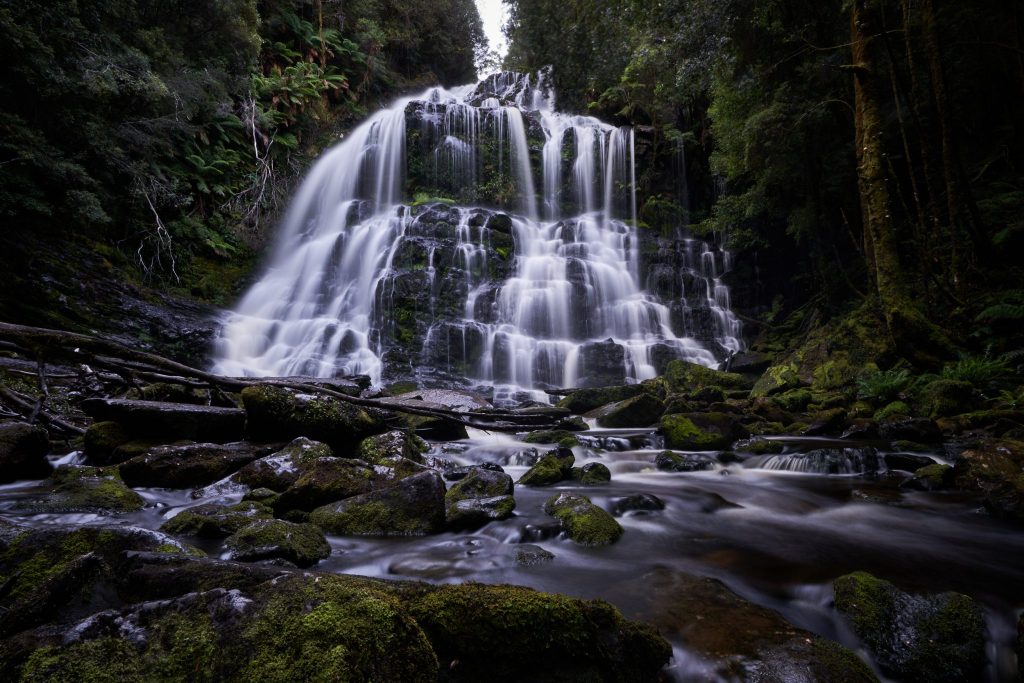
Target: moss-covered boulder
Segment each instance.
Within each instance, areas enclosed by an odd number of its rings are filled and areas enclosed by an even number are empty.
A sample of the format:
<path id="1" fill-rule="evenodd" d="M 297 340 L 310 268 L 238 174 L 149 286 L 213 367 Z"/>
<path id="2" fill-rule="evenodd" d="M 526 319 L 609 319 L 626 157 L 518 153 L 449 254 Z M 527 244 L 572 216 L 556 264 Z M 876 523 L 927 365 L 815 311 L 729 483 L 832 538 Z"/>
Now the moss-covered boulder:
<path id="1" fill-rule="evenodd" d="M 52 468 L 46 458 L 50 448 L 48 433 L 41 427 L 20 422 L 0 422 L 0 483 L 7 483 L 22 479 L 37 479 L 47 476 Z"/>
<path id="2" fill-rule="evenodd" d="M 779 613 L 744 600 L 718 580 L 690 575 L 659 567 L 632 581 L 622 583 L 611 597 L 636 604 L 648 620 L 664 635 L 703 659 L 708 669 L 685 680 L 725 680 L 749 683 L 765 682 L 877 683 L 877 678 L 868 666 L 846 647 L 789 624 Z"/>
<path id="3" fill-rule="evenodd" d="M 769 454 L 778 454 L 783 452 L 785 448 L 784 442 L 758 437 L 737 441 L 733 446 L 733 450 L 760 455 Z"/>
<path id="4" fill-rule="evenodd" d="M 883 672 L 905 680 L 944 682 L 983 680 L 986 661 L 984 615 L 977 603 L 967 596 L 955 593 L 944 593 L 936 595 L 913 595 L 903 592 L 890 583 L 863 572 L 857 572 L 836 579 L 834 586 L 836 609 L 847 617 L 854 631 L 869 649 Z"/>
<path id="5" fill-rule="evenodd" d="M 943 490 L 952 487 L 954 479 L 954 469 L 950 465 L 934 463 L 915 470 L 912 477 L 901 483 L 901 487 L 914 490 L 931 491 Z"/>
<path id="6" fill-rule="evenodd" d="M 356 496 L 314 509 L 309 520 L 329 533 L 348 535 L 395 536 L 408 535 L 424 535 L 440 531 L 445 525 L 445 486 L 439 474 L 431 470 L 402 479 L 386 488 Z"/>
<path id="7" fill-rule="evenodd" d="M 663 376 L 670 393 L 682 393 L 691 394 L 701 389 L 709 387 L 716 387 L 722 389 L 732 389 L 749 388 L 749 381 L 740 374 L 724 372 L 681 360 L 672 360 L 667 364 Z"/>
<path id="8" fill-rule="evenodd" d="M 173 535 L 194 536 L 208 538 L 225 538 L 234 534 L 258 519 L 269 519 L 273 517 L 272 510 L 265 505 L 252 501 L 245 501 L 229 506 L 210 503 L 201 504 L 181 511 L 161 525 L 160 531 Z"/>
<path id="9" fill-rule="evenodd" d="M 121 462 L 128 457 L 123 454 L 118 458 L 113 457 L 119 446 L 130 442 L 134 438 L 123 425 L 117 422 L 107 421 L 103 422 L 95 422 L 87 428 L 83 438 L 83 450 L 87 462 L 99 466 L 104 466 Z"/>
<path id="10" fill-rule="evenodd" d="M 595 462 L 590 462 L 578 468 L 574 466 L 571 471 L 571 478 L 575 481 L 584 486 L 593 486 L 607 484 L 611 479 L 611 473 L 607 466 L 601 463 Z"/>
<path id="11" fill-rule="evenodd" d="M 895 419 L 904 419 L 913 415 L 913 411 L 908 404 L 902 401 L 894 401 L 876 411 L 873 415 L 873 419 L 879 422 Z"/>
<path id="12" fill-rule="evenodd" d="M 882 438 L 892 441 L 905 440 L 927 444 L 940 442 L 943 438 L 942 433 L 938 426 L 933 420 L 926 418 L 918 418 L 898 416 L 894 415 L 879 423 L 879 433 Z"/>
<path id="13" fill-rule="evenodd" d="M 440 586 L 421 595 L 407 598 L 410 612 L 432 643 L 440 661 L 453 680 L 510 682 L 515 681 L 654 681 L 672 653 L 669 646 L 651 627 L 624 621 L 618 611 L 603 601 L 583 601 L 556 595 L 547 595 L 524 587 L 466 584 L 455 586 Z"/>
<path id="14" fill-rule="evenodd" d="M 593 503 L 585 496 L 568 493 L 562 493 L 551 498 L 544 504 L 544 511 L 560 521 L 562 529 L 569 538 L 582 545 L 595 546 L 612 544 L 622 535 L 623 529 L 615 519 L 606 511 Z"/>
<path id="15" fill-rule="evenodd" d="M 921 414 L 934 418 L 947 417 L 968 412 L 979 403 L 973 386 L 970 382 L 944 379 L 940 379 L 931 382 L 923 387 L 918 394 L 916 402 L 920 409 Z"/>
<path id="16" fill-rule="evenodd" d="M 646 389 L 641 385 L 628 385 L 586 389 L 581 389 L 574 391 L 558 402 L 557 406 L 565 408 L 576 414 L 583 414 L 607 404 L 625 400 L 643 393 Z"/>
<path id="17" fill-rule="evenodd" d="M 56 469 L 43 486 L 50 490 L 41 497 L 19 502 L 16 508 L 39 513 L 73 513 L 86 512 L 108 514 L 131 512 L 143 508 L 144 502 L 140 496 L 124 484 L 116 469 L 87 467 L 63 466 Z"/>
<path id="18" fill-rule="evenodd" d="M 246 413 L 246 432 L 251 439 L 267 441 L 282 441 L 304 436 L 328 444 L 338 456 L 353 455 L 364 438 L 388 431 L 385 412 L 367 409 L 328 396 L 303 394 L 271 385 L 245 387 L 241 393 Z"/>
<path id="19" fill-rule="evenodd" d="M 389 466 L 403 459 L 423 464 L 423 456 L 429 449 L 428 444 L 421 438 L 409 432 L 402 430 L 393 430 L 388 432 L 364 438 L 357 449 L 356 457 L 374 465 Z"/>
<path id="20" fill-rule="evenodd" d="M 660 471 L 679 472 L 691 472 L 711 470 L 715 468 L 718 460 L 703 454 L 685 453 L 677 453 L 670 451 L 663 451 L 656 456 L 655 465 Z"/>
<path id="21" fill-rule="evenodd" d="M 586 415 L 595 418 L 601 427 L 611 428 L 645 427 L 656 423 L 666 409 L 664 403 L 652 395 L 646 393 L 642 393 L 634 397 L 600 407 Z"/>
<path id="22" fill-rule="evenodd" d="M 503 472 L 479 467 L 472 467 L 467 475 L 456 482 L 445 494 L 445 507 L 446 517 L 449 527 L 458 529 L 477 528 L 495 520 L 506 519 L 512 515 L 516 506 L 513 494 L 514 485 L 511 477 Z"/>
<path id="23" fill-rule="evenodd" d="M 288 444 L 282 449 L 272 454 L 258 459 L 242 467 L 235 475 L 235 481 L 251 488 L 265 488 L 278 492 L 284 491 L 296 481 L 311 463 L 322 457 L 333 457 L 333 451 L 325 444 L 303 437 L 298 437 Z"/>
<path id="24" fill-rule="evenodd" d="M 99 398 L 90 398 L 81 403 L 82 410 L 98 421 L 117 421 L 135 437 L 162 439 L 166 441 L 184 439 L 217 443 L 228 443 L 242 438 L 245 424 L 245 412 L 236 408 L 153 401 Z"/>
<path id="25" fill-rule="evenodd" d="M 276 514 L 283 515 L 293 510 L 310 511 L 321 506 L 368 492 L 387 485 L 393 478 L 380 473 L 363 461 L 332 457 L 323 457 L 314 460 L 306 464 L 297 480 L 278 496 L 271 504 Z M 422 466 L 410 462 L 409 464 L 423 470 Z"/>
<path id="26" fill-rule="evenodd" d="M 239 442 L 226 444 L 202 443 L 153 447 L 117 466 L 123 480 L 132 487 L 191 488 L 205 486 L 224 478 L 246 465 L 279 449 L 279 445 L 266 445 L 247 442 Z"/>
<path id="27" fill-rule="evenodd" d="M 226 539 L 225 546 L 229 559 L 248 562 L 275 559 L 282 559 L 301 567 L 308 567 L 329 556 L 331 549 L 320 529 L 312 524 L 297 524 L 277 519 L 258 519 L 251 522 Z"/>
<path id="28" fill-rule="evenodd" d="M 575 434 L 567 430 L 539 430 L 530 432 L 523 437 L 523 442 L 534 444 L 556 444 L 563 447 L 570 448 L 579 445 L 579 441 Z"/>
<path id="29" fill-rule="evenodd" d="M 964 490 L 981 492 L 986 509 L 991 515 L 1016 521 L 1024 521 L 1024 442 L 1009 440 L 984 442 L 977 447 L 963 451 L 954 466 L 953 479 L 957 487 Z"/>
<path id="30" fill-rule="evenodd" d="M 796 363 L 789 362 L 769 367 L 757 381 L 751 391 L 751 398 L 755 398 L 773 395 L 800 388 L 804 384 L 801 380 Z"/>
<path id="31" fill-rule="evenodd" d="M 565 447 L 561 447 L 545 454 L 539 461 L 520 477 L 518 484 L 530 486 L 545 486 L 554 484 L 571 477 L 571 471 L 575 461 L 575 457 L 571 450 Z"/>
<path id="32" fill-rule="evenodd" d="M 665 446 L 670 449 L 699 451 L 728 449 L 736 439 L 747 436 L 747 432 L 733 415 L 715 412 L 689 413 L 662 416 L 660 427 L 665 439 Z"/>
<path id="33" fill-rule="evenodd" d="M 813 395 L 809 390 L 802 388 L 795 388 L 772 396 L 771 400 L 784 411 L 791 413 L 805 411 L 811 403 L 813 399 Z"/>

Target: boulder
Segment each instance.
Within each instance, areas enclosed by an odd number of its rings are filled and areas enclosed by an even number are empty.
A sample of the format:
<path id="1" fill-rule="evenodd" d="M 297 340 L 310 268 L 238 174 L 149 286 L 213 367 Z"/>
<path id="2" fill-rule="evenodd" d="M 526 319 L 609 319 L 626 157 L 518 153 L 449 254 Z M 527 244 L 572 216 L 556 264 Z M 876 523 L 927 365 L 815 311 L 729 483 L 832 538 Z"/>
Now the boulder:
<path id="1" fill-rule="evenodd" d="M 572 432 L 565 430 L 539 430 L 528 433 L 524 436 L 522 440 L 527 443 L 536 444 L 556 444 L 563 447 L 570 448 L 579 445 L 579 440 Z"/>
<path id="2" fill-rule="evenodd" d="M 609 513 L 591 502 L 589 498 L 578 494 L 562 493 L 551 498 L 544 504 L 544 511 L 559 520 L 563 531 L 570 539 L 582 545 L 592 546 L 613 544 L 622 535 L 623 529 Z"/>
<path id="3" fill-rule="evenodd" d="M 561 447 L 547 453 L 519 479 L 518 484 L 533 486 L 541 486 L 552 485 L 570 477 L 572 467 L 575 461 L 575 457 L 570 449 Z"/>
<path id="4" fill-rule="evenodd" d="M 477 528 L 491 521 L 505 519 L 512 516 L 515 506 L 513 491 L 514 485 L 510 476 L 502 472 L 476 467 L 451 487 L 445 495 L 445 508 L 448 525 L 452 528 Z"/>
<path id="5" fill-rule="evenodd" d="M 704 388 L 713 387 L 720 389 L 736 389 L 749 387 L 748 381 L 741 375 L 735 373 L 723 372 L 700 365 L 680 360 L 673 360 L 667 364 L 664 374 L 664 378 L 670 392 L 692 394 Z"/>
<path id="6" fill-rule="evenodd" d="M 277 519 L 257 519 L 241 529 L 226 539 L 227 559 L 249 562 L 276 559 L 282 559 L 292 563 L 299 567 L 308 567 L 325 558 L 330 556 L 331 549 L 320 529 L 311 524 L 296 524 Z"/>
<path id="7" fill-rule="evenodd" d="M 803 383 L 795 363 L 784 363 L 769 367 L 757 381 L 751 392 L 751 398 L 763 397 L 781 393 L 801 387 Z"/>
<path id="8" fill-rule="evenodd" d="M 638 493 L 622 498 L 616 499 L 613 503 L 611 513 L 616 517 L 620 517 L 631 513 L 644 514 L 665 509 L 665 502 L 653 494 Z"/>
<path id="9" fill-rule="evenodd" d="M 955 593 L 925 595 L 905 593 L 892 584 L 864 572 L 858 572 L 835 579 L 834 586 L 836 609 L 848 619 L 856 634 L 871 652 L 881 670 L 888 675 L 906 680 L 944 682 L 984 680 L 986 637 L 984 615 L 977 603 L 967 596 Z"/>
<path id="10" fill-rule="evenodd" d="M 442 473 L 443 478 L 449 481 L 460 481 L 478 469 L 490 470 L 494 472 L 504 472 L 504 469 L 498 464 L 491 462 L 484 462 L 478 464 L 462 466 L 457 466 L 451 463 Z"/>
<path id="11" fill-rule="evenodd" d="M 247 464 L 278 450 L 281 446 L 239 442 L 226 444 L 200 443 L 177 446 L 159 446 L 147 449 L 144 453 L 120 464 L 118 470 L 122 479 L 129 485 L 135 487 L 192 488 L 206 486 L 226 477 Z"/>
<path id="12" fill-rule="evenodd" d="M 1007 440 L 985 442 L 977 447 L 963 451 L 955 463 L 952 478 L 959 489 L 981 492 L 986 509 L 991 515 L 1020 522 L 1024 520 L 1024 442 Z"/>
<path id="13" fill-rule="evenodd" d="M 879 424 L 879 433 L 882 438 L 890 441 L 905 440 L 928 444 L 941 442 L 942 438 L 942 432 L 933 420 L 926 418 L 918 418 L 902 417 L 888 420 Z"/>
<path id="14" fill-rule="evenodd" d="M 124 453 L 116 451 L 119 447 L 134 440 L 133 435 L 122 425 L 118 422 L 108 421 L 95 422 L 88 427 L 83 437 L 83 450 L 87 462 L 100 466 L 115 464 L 123 461 Z M 115 458 L 115 453 L 119 454 Z"/>
<path id="15" fill-rule="evenodd" d="M 588 413 L 587 417 L 596 418 L 599 425 L 608 428 L 645 427 L 656 423 L 665 410 L 665 405 L 655 397 L 646 393 L 642 393 L 634 397 L 600 407 Z"/>
<path id="16" fill-rule="evenodd" d="M 52 468 L 46 458 L 50 448 L 49 438 L 46 430 L 41 427 L 19 422 L 0 423 L 0 484 L 12 482 L 21 479 L 37 479 L 45 477 L 51 472 Z"/>
<path id="17" fill-rule="evenodd" d="M 40 513 L 93 513 L 106 514 L 132 512 L 142 508 L 145 502 L 139 495 L 126 486 L 114 468 L 105 469 L 90 467 L 63 466 L 56 469 L 43 486 L 52 487 L 43 497 L 20 502 L 16 505 L 17 509 Z"/>
<path id="18" fill-rule="evenodd" d="M 364 535 L 385 536 L 430 534 L 441 530 L 445 522 L 445 487 L 440 475 L 432 471 L 426 471 L 398 481 L 389 487 L 356 496 L 314 509 L 309 520 L 327 532 L 348 535 Z"/>
<path id="19" fill-rule="evenodd" d="M 331 457 L 320 457 L 305 464 L 299 477 L 271 503 L 276 514 L 282 515 L 295 510 L 308 512 L 324 505 L 356 496 L 386 485 L 393 478 L 386 473 L 380 473 L 363 461 Z M 419 471 L 423 471 L 423 467 L 406 460 Z"/>
<path id="20" fill-rule="evenodd" d="M 246 415 L 246 433 L 254 440 L 281 441 L 303 436 L 328 444 L 338 456 L 352 455 L 364 438 L 389 431 L 385 421 L 387 414 L 380 410 L 362 408 L 329 396 L 303 394 L 272 385 L 247 386 L 241 393 Z"/>
<path id="21" fill-rule="evenodd" d="M 917 395 L 917 403 L 921 413 L 932 418 L 948 417 L 968 412 L 974 408 L 979 402 L 973 386 L 970 382 L 944 379 L 938 379 L 924 386 Z"/>
<path id="22" fill-rule="evenodd" d="M 119 423 L 134 436 L 225 443 L 239 440 L 244 437 L 246 414 L 240 409 L 180 403 L 118 399 L 92 398 L 81 402 L 81 409 L 97 421 L 113 421 Z"/>
<path id="23" fill-rule="evenodd" d="M 661 430 L 664 434 L 666 447 L 672 449 L 695 451 L 720 450 L 728 449 L 734 441 L 747 435 L 746 431 L 732 414 L 708 412 L 706 413 L 688 413 L 663 416 L 660 423 Z"/>
<path id="24" fill-rule="evenodd" d="M 555 555 L 541 547 L 531 544 L 518 544 L 514 549 L 514 555 L 516 564 L 529 567 L 553 560 Z"/>
<path id="25" fill-rule="evenodd" d="M 925 491 L 933 491 L 951 488 L 953 484 L 953 467 L 943 464 L 934 463 L 921 468 L 914 471 L 913 476 L 900 484 L 902 488 Z"/>
<path id="26" fill-rule="evenodd" d="M 591 462 L 579 468 L 575 467 L 571 468 L 571 478 L 575 481 L 584 486 L 590 486 L 606 484 L 611 481 L 611 473 L 607 466 L 601 463 Z"/>
<path id="27" fill-rule="evenodd" d="M 258 519 L 269 519 L 273 516 L 270 507 L 251 501 L 245 501 L 229 506 L 207 503 L 182 510 L 159 527 L 162 532 L 175 535 L 194 536 L 208 538 L 227 538 Z"/>
<path id="28" fill-rule="evenodd" d="M 715 468 L 718 460 L 707 455 L 690 453 L 682 454 L 669 451 L 663 451 L 656 456 L 655 465 L 660 471 L 681 472 L 690 472 L 711 470 Z"/>
<path id="29" fill-rule="evenodd" d="M 333 451 L 325 444 L 311 440 L 305 437 L 299 437 L 291 442 L 278 452 L 258 459 L 242 467 L 236 474 L 234 478 L 237 482 L 251 488 L 265 488 L 278 492 L 282 492 L 295 483 L 310 464 L 320 458 L 333 456 Z"/>
<path id="30" fill-rule="evenodd" d="M 422 438 L 402 430 L 393 430 L 385 433 L 366 437 L 359 445 L 355 456 L 373 465 L 386 465 L 394 463 L 403 458 L 418 463 L 423 463 L 423 454 L 429 450 L 429 446 Z"/>
<path id="31" fill-rule="evenodd" d="M 646 389 L 641 385 L 636 384 L 632 385 L 612 386 L 575 390 L 558 402 L 557 406 L 569 409 L 572 413 L 583 414 L 607 404 L 625 400 L 640 394 Z"/>

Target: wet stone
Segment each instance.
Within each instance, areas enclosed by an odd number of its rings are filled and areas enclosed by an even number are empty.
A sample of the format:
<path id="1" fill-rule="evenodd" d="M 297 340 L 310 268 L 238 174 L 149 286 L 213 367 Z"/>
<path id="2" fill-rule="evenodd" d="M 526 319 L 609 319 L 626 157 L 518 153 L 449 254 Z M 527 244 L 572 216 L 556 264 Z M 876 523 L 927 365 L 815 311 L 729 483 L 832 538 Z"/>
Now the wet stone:
<path id="1" fill-rule="evenodd" d="M 632 513 L 637 514 L 647 514 L 665 509 L 665 502 L 653 494 L 639 493 L 622 498 L 617 499 L 613 502 L 611 511 L 614 516 L 619 517 Z"/>

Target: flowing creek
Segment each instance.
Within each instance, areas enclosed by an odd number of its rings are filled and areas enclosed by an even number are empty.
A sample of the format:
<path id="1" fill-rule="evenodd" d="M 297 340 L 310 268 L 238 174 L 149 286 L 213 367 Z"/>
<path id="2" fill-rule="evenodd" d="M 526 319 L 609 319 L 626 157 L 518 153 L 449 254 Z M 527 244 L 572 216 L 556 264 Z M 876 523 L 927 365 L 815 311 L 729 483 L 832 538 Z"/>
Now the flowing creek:
<path id="1" fill-rule="evenodd" d="M 549 487 L 515 486 L 516 515 L 474 531 L 421 537 L 381 538 L 329 537 L 333 553 L 315 569 L 385 578 L 449 582 L 512 583 L 579 597 L 606 599 L 628 616 L 664 625 L 672 610 L 673 578 L 677 573 L 717 578 L 746 600 L 774 609 L 795 625 L 857 648 L 856 640 L 831 606 L 831 581 L 844 573 L 862 569 L 898 582 L 903 588 L 922 592 L 959 591 L 975 597 L 985 606 L 989 636 L 989 681 L 1012 680 L 1016 614 L 1012 606 L 1024 591 L 1024 539 L 1015 528 L 988 517 L 975 501 L 957 494 L 908 491 L 897 486 L 905 476 L 891 476 L 885 469 L 885 444 L 878 444 L 877 471 L 836 474 L 765 469 L 769 462 L 813 450 L 861 447 L 848 441 L 787 437 L 783 456 L 753 456 L 698 472 L 663 472 L 653 466 L 661 438 L 651 430 L 593 430 L 579 434 L 581 445 L 574 447 L 577 465 L 600 461 L 612 471 L 611 483 L 586 487 L 571 481 Z M 141 512 L 113 518 L 94 515 L 27 515 L 12 508 L 19 499 L 36 494 L 38 482 L 21 482 L 2 487 L 2 515 L 27 524 L 123 524 L 155 529 L 180 510 L 205 502 L 234 503 L 242 498 L 243 489 L 221 483 L 196 492 L 152 488 L 139 490 L 148 503 Z M 607 510 L 633 493 L 653 494 L 665 502 L 665 510 L 627 513 L 618 518 L 626 533 L 613 546 L 587 548 L 560 537 L 542 508 L 546 499 L 563 490 L 582 493 Z M 432 443 L 436 465 L 498 463 L 516 480 L 548 446 L 524 443 L 512 436 L 471 431 L 469 440 Z M 710 666 L 675 642 L 674 672 L 679 680 L 713 679 Z M 528 565 L 516 561 L 516 550 L 527 542 L 554 554 L 553 559 Z M 199 547 L 215 557 L 223 551 L 215 540 Z"/>

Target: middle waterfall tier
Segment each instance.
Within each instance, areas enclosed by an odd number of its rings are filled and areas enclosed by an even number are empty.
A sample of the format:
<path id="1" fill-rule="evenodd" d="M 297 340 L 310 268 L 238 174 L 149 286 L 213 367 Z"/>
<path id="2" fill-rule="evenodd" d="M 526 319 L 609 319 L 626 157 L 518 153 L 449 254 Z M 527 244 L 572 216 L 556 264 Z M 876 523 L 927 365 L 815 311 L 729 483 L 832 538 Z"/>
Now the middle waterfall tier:
<path id="1" fill-rule="evenodd" d="M 730 255 L 714 243 L 657 234 L 636 225 L 634 132 L 590 118 L 557 113 L 528 77 L 501 73 L 476 86 L 447 91 L 437 89 L 378 113 L 320 159 L 298 191 L 266 272 L 227 320 L 218 345 L 217 371 L 237 375 L 313 375 L 369 374 L 376 384 L 416 378 L 421 384 L 493 386 L 498 400 L 522 398 L 547 388 L 619 384 L 652 378 L 676 357 L 712 367 L 742 346 L 739 322 L 729 308 L 729 291 L 721 279 L 731 265 Z M 482 203 L 504 209 L 471 208 Z"/>

